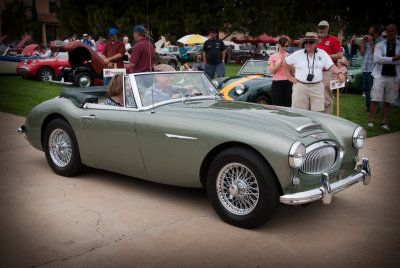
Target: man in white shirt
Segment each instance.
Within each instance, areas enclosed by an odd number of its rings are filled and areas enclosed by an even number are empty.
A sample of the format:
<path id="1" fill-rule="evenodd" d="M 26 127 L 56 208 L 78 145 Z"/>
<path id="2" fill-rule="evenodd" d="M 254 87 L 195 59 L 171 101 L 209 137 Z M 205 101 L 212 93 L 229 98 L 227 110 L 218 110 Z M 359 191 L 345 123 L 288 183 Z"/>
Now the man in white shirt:
<path id="1" fill-rule="evenodd" d="M 325 98 L 324 91 L 323 76 L 322 72 L 323 68 L 338 76 L 340 83 L 344 82 L 345 76 L 333 63 L 331 58 L 324 50 L 316 48 L 316 43 L 319 41 L 317 33 L 313 32 L 307 32 L 305 36 L 302 40 L 305 48 L 304 50 L 299 50 L 287 57 L 283 63 L 285 72 L 289 80 L 293 83 L 292 104 L 292 108 L 296 108 L 321 112 L 324 111 L 324 102 Z M 295 67 L 295 76 L 291 72 L 291 67 Z"/>
<path id="2" fill-rule="evenodd" d="M 383 101 L 384 102 L 382 112 L 381 127 L 388 130 L 390 130 L 386 122 L 390 109 L 391 104 L 395 103 L 397 96 L 398 85 L 400 78 L 400 41 L 396 39 L 397 29 L 397 25 L 391 24 L 386 27 L 387 39 L 377 44 L 375 48 L 373 57 L 375 64 L 372 74 L 374 78 L 373 86 L 371 92 L 370 120 L 368 124 L 369 127 L 373 127 L 375 116 L 377 112 L 378 104 Z"/>

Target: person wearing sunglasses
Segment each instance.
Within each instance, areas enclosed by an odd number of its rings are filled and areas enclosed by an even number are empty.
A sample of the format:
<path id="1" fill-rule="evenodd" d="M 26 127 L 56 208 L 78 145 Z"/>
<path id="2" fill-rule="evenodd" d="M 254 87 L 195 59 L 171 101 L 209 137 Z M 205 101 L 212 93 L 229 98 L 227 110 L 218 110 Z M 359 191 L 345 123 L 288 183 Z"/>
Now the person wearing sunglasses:
<path id="1" fill-rule="evenodd" d="M 340 42 L 338 38 L 329 34 L 329 23 L 324 20 L 318 23 L 318 34 L 321 41 L 316 47 L 319 49 L 323 50 L 330 56 L 333 63 L 337 60 L 343 58 L 343 54 Z M 333 96 L 332 92 L 330 88 L 330 83 L 332 79 L 332 74 L 325 68 L 323 74 L 323 79 L 325 90 L 325 112 L 329 114 L 333 114 Z"/>
<path id="2" fill-rule="evenodd" d="M 292 82 L 289 81 L 285 73 L 282 63 L 289 54 L 286 52 L 289 42 L 288 38 L 284 37 L 280 37 L 278 41 L 278 52 L 271 55 L 268 61 L 268 69 L 273 75 L 273 81 L 271 86 L 272 94 L 272 105 L 291 107 L 292 89 Z"/>
<path id="3" fill-rule="evenodd" d="M 313 32 L 307 32 L 304 38 L 302 38 L 303 44 L 305 49 L 297 51 L 285 58 L 283 64 L 286 75 L 293 84 L 292 103 L 291 107 L 301 109 L 316 111 L 320 112 L 324 111 L 324 101 L 325 97 L 323 79 L 323 68 L 327 69 L 331 73 L 336 75 L 342 84 L 345 80 L 345 76 L 334 64 L 331 58 L 324 50 L 316 48 L 316 43 L 319 41 L 317 33 Z M 291 70 L 294 66 L 295 73 L 293 76 Z"/>

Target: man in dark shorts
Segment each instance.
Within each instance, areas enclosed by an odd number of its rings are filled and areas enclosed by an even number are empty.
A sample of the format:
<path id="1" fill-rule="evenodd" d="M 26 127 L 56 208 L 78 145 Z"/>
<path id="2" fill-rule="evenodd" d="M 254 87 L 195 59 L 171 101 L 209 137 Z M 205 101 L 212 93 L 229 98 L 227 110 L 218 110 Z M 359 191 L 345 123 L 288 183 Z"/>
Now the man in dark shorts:
<path id="1" fill-rule="evenodd" d="M 223 77 L 225 74 L 225 63 L 224 65 L 225 57 L 225 46 L 222 40 L 217 37 L 218 33 L 216 28 L 211 28 L 209 31 L 210 40 L 209 38 L 203 45 L 203 60 L 205 64 L 205 72 L 209 77 L 210 79 L 214 79 L 216 72 L 218 77 Z"/>

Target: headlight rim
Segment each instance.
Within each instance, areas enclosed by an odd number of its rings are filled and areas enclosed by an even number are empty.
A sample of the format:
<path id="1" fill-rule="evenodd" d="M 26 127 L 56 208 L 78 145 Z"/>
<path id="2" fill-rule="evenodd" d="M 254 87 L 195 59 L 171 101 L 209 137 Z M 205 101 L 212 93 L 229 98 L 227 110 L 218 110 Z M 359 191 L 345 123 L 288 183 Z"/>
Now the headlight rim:
<path id="1" fill-rule="evenodd" d="M 239 95 L 242 95 L 244 93 L 245 89 L 244 85 L 243 84 L 239 84 L 235 86 L 235 93 Z"/>
<path id="2" fill-rule="evenodd" d="M 364 128 L 360 126 L 359 126 L 354 130 L 352 140 L 353 148 L 357 150 L 360 150 L 364 146 L 366 138 L 367 138 L 366 132 Z M 362 140 L 362 144 L 360 145 L 358 145 L 358 142 L 361 138 Z M 364 135 L 360 135 L 360 133 L 362 134 Z"/>
<path id="3" fill-rule="evenodd" d="M 289 161 L 289 163 L 290 167 L 297 169 L 298 169 L 303 165 L 306 158 L 306 149 L 305 145 L 301 142 L 299 141 L 295 141 L 297 142 L 294 142 L 289 151 L 289 157 L 288 155 Z M 301 163 L 296 163 L 298 159 L 295 157 L 298 156 L 298 150 L 301 149 L 302 149 L 303 153 L 302 160 L 301 158 Z"/>

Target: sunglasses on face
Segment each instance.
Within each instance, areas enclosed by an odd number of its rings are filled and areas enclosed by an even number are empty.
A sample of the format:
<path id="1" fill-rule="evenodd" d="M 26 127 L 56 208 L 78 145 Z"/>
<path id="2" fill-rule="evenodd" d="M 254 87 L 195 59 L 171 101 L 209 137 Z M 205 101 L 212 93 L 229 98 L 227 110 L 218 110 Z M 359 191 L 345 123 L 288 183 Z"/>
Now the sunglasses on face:
<path id="1" fill-rule="evenodd" d="M 310 45 L 315 43 L 315 41 L 304 41 L 303 44 L 310 44 Z"/>

